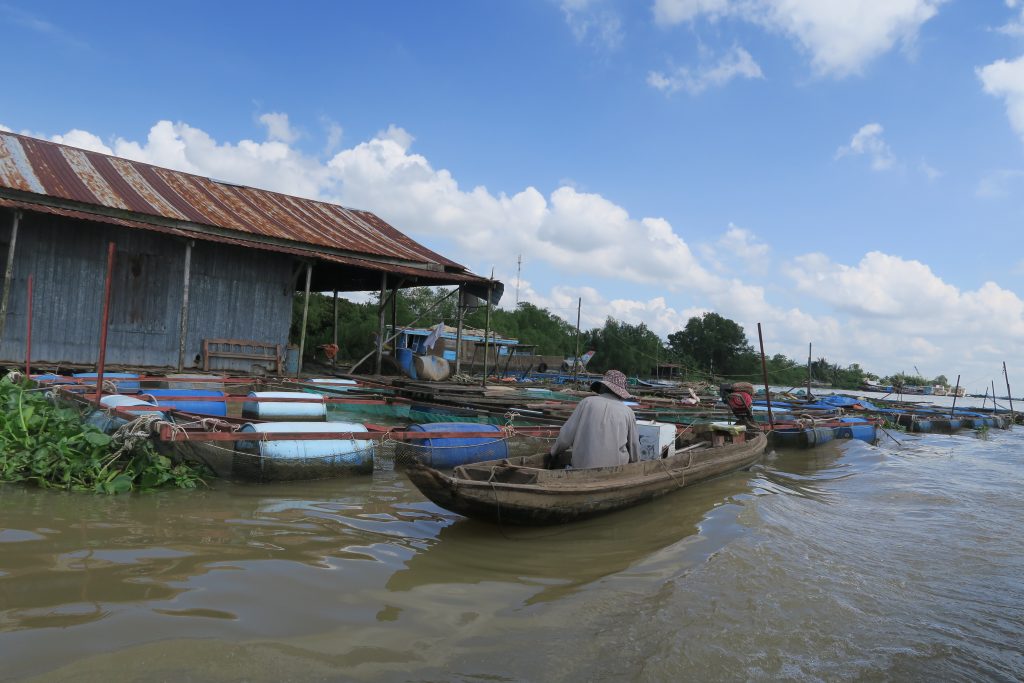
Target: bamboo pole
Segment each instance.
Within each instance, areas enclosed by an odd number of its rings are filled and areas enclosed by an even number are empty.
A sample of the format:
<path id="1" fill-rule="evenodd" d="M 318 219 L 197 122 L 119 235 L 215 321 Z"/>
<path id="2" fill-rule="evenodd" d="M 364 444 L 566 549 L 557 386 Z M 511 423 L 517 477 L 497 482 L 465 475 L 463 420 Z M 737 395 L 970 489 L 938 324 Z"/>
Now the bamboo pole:
<path id="1" fill-rule="evenodd" d="M 335 348 L 335 354 L 332 360 L 332 367 L 335 371 L 337 367 L 338 345 L 338 290 L 334 288 L 333 293 L 333 344 Z"/>
<path id="2" fill-rule="evenodd" d="M 183 292 L 180 316 L 179 351 L 177 368 L 179 372 L 183 370 L 188 329 L 191 259 L 194 242 L 190 240 L 186 242 L 185 249 L 183 283 Z"/>
<path id="3" fill-rule="evenodd" d="M 457 306 L 457 322 L 455 358 L 455 373 L 460 375 L 461 371 L 463 330 L 465 307 L 464 306 L 464 286 L 460 284 L 457 289 L 458 293 Z"/>
<path id="4" fill-rule="evenodd" d="M 5 327 L 9 301 L 9 297 L 13 273 L 15 251 L 20 221 L 23 213 L 19 210 L 14 211 L 10 240 L 8 248 L 2 295 L 0 299 L 0 342 L 2 340 Z"/>
<path id="5" fill-rule="evenodd" d="M 377 342 L 375 352 L 375 374 L 380 375 L 382 371 L 382 361 L 385 332 L 385 320 L 387 297 L 387 274 L 385 271 L 382 275 L 379 304 L 378 317 L 378 329 Z"/>
<path id="6" fill-rule="evenodd" d="M 33 311 L 33 274 L 28 275 L 27 290 L 27 300 L 26 345 L 25 368 L 25 378 L 27 382 L 31 377 L 30 367 L 31 363 L 32 333 Z"/>
<path id="7" fill-rule="evenodd" d="M 1003 361 L 1003 368 L 1004 376 L 1006 383 L 1007 391 L 1007 395 L 1009 403 L 1011 418 L 1011 427 L 1015 422 L 1015 416 L 1013 404 L 1012 394 L 1008 377 L 1007 369 L 1005 361 Z"/>
<path id="8" fill-rule="evenodd" d="M 812 343 L 809 343 L 808 359 L 807 368 L 808 373 L 807 376 L 807 395 L 809 399 L 811 396 L 811 376 L 812 372 L 811 368 L 812 358 Z"/>
<path id="9" fill-rule="evenodd" d="M 774 422 L 772 410 L 768 377 L 761 325 L 760 321 L 757 325 L 763 375 L 770 429 L 774 431 Z"/>
<path id="10" fill-rule="evenodd" d="M 953 402 L 950 414 L 950 418 L 952 418 L 955 412 L 956 402 L 960 381 L 961 376 L 958 373 L 956 384 L 954 391 Z"/>
<path id="11" fill-rule="evenodd" d="M 981 410 L 984 411 L 987 403 L 988 394 L 989 390 L 987 386 L 986 388 L 986 392 L 983 398 L 983 404 Z M 993 411 L 994 413 L 994 408 Z"/>
<path id="12" fill-rule="evenodd" d="M 992 395 L 993 405 L 993 409 L 994 415 L 997 410 L 996 397 L 996 395 L 994 387 L 994 380 L 995 379 L 991 380 Z"/>
<path id="13" fill-rule="evenodd" d="M 308 313 L 310 298 L 310 291 L 312 267 L 312 263 L 306 263 L 306 273 L 304 291 L 304 298 L 301 329 L 300 332 L 300 340 L 297 363 L 296 379 L 298 379 L 302 371 L 304 350 Z"/>
<path id="14" fill-rule="evenodd" d="M 582 300 L 581 296 L 578 300 L 578 305 L 575 342 L 575 353 L 573 365 L 573 383 L 575 384 L 578 379 L 578 373 L 580 353 L 580 334 L 581 312 Z"/>
<path id="15" fill-rule="evenodd" d="M 107 339 L 113 271 L 115 266 L 116 250 L 116 243 L 111 241 L 108 245 L 107 269 L 105 283 L 100 336 L 99 354 L 97 364 L 97 374 L 95 399 L 98 404 L 102 398 Z"/>
<path id="16" fill-rule="evenodd" d="M 493 284 L 490 281 L 488 285 L 487 296 L 486 320 L 485 327 L 485 348 L 482 386 L 486 387 L 488 371 L 490 347 L 490 338 L 491 314 L 492 304 L 491 304 Z"/>

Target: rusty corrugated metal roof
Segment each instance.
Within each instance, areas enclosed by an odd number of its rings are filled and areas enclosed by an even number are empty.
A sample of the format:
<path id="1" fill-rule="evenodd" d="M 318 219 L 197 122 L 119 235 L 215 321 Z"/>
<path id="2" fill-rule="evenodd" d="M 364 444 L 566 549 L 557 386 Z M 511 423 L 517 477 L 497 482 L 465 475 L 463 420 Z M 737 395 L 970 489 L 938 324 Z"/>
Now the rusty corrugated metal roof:
<path id="1" fill-rule="evenodd" d="M 194 234 L 187 224 L 228 230 L 250 246 L 262 239 L 287 242 L 280 245 L 317 252 L 317 257 L 387 259 L 397 260 L 413 270 L 420 264 L 476 279 L 464 267 L 419 244 L 372 213 L 260 189 L 224 183 L 207 178 L 7 132 L 0 132 L 0 187 L 84 205 L 83 217 L 140 228 L 148 216 L 175 222 L 170 229 L 200 239 L 210 239 L 209 235 Z M 131 213 L 123 218 L 88 215 L 89 206 Z"/>

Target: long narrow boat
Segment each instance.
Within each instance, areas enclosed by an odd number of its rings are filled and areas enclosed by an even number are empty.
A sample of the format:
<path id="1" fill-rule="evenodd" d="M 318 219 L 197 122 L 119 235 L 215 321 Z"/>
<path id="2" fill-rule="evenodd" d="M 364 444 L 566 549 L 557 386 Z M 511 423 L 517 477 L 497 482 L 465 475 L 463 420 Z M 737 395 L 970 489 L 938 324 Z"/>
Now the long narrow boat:
<path id="1" fill-rule="evenodd" d="M 541 454 L 488 461 L 457 467 L 449 474 L 421 464 L 412 465 L 407 471 L 410 480 L 428 498 L 441 507 L 465 516 L 493 522 L 523 525 L 546 525 L 574 521 L 634 506 L 681 488 L 753 465 L 764 454 L 768 437 L 759 433 L 746 441 L 713 446 L 707 441 L 699 441 L 677 449 L 672 456 L 611 467 L 583 469 L 547 469 L 549 456 Z"/>

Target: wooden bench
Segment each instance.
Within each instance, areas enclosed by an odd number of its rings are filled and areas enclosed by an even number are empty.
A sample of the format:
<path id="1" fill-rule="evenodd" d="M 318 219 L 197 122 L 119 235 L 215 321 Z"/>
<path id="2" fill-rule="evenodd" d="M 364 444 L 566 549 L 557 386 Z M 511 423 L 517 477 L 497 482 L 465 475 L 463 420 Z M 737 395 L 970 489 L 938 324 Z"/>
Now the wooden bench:
<path id="1" fill-rule="evenodd" d="M 203 371 L 211 371 L 211 360 L 216 358 L 249 360 L 271 364 L 271 369 L 279 375 L 284 375 L 284 357 L 282 353 L 282 345 L 250 340 L 224 339 L 203 339 Z"/>

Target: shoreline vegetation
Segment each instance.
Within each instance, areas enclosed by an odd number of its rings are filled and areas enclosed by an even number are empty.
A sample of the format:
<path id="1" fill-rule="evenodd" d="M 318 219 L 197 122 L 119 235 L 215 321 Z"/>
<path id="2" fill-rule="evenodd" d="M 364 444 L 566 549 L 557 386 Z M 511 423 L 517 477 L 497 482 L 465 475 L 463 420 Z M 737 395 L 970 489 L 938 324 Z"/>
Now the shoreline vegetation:
<path id="1" fill-rule="evenodd" d="M 77 408 L 60 406 L 47 397 L 46 391 L 32 387 L 27 383 L 15 383 L 6 375 L 0 383 L 0 483 L 23 483 L 49 489 L 114 494 L 132 491 L 148 491 L 166 487 L 193 489 L 203 484 L 205 473 L 192 465 L 172 463 L 171 459 L 159 454 L 148 439 L 121 441 L 84 422 Z"/>
<path id="2" fill-rule="evenodd" d="M 598 373 L 617 368 L 628 376 L 655 377 L 658 368 L 676 367 L 672 379 L 716 383 L 720 381 L 749 381 L 758 385 L 763 382 L 760 355 L 749 342 L 744 327 L 716 313 L 708 312 L 690 319 L 684 327 L 663 339 L 642 323 L 633 325 L 609 317 L 601 327 L 579 331 L 579 351 L 592 350 L 596 353 L 587 370 Z M 523 301 L 513 310 L 492 309 L 490 328 L 505 337 L 517 339 L 523 345 L 536 345 L 538 355 L 576 355 L 577 329 L 557 314 Z M 903 386 L 950 386 L 945 375 L 930 378 L 903 373 L 880 377 L 855 363 L 843 367 L 821 356 L 810 363 L 811 386 L 829 385 L 836 389 L 859 390 L 866 381 L 882 385 Z M 372 351 L 379 322 L 376 298 L 361 304 L 338 298 L 339 358 L 355 360 Z M 413 324 L 431 326 L 442 320 L 451 325 L 457 320 L 456 304 L 447 289 L 422 287 L 401 291 L 396 304 L 396 319 L 399 327 Z M 306 360 L 315 360 L 316 347 L 333 342 L 334 302 L 332 296 L 313 293 L 310 297 L 306 334 Z M 805 387 L 808 381 L 808 361 L 794 360 L 780 353 L 766 358 L 769 381 L 774 386 Z M 290 338 L 297 344 L 302 323 L 303 295 L 295 295 Z M 487 325 L 483 308 L 467 311 L 464 325 L 481 329 Z"/>

